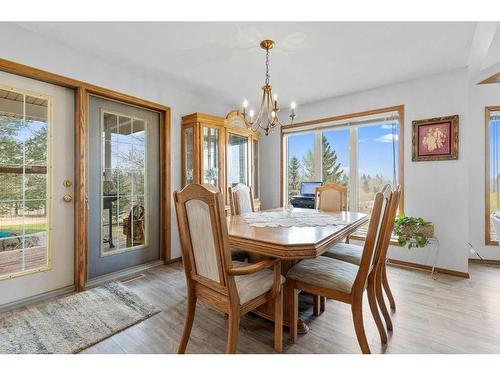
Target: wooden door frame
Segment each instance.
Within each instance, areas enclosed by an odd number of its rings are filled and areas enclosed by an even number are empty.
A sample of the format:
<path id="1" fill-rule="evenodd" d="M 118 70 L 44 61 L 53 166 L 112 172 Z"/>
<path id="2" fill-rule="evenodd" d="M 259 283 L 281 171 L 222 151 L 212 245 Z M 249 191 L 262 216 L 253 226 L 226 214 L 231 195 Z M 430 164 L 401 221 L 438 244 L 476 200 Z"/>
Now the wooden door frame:
<path id="1" fill-rule="evenodd" d="M 171 175 L 170 170 L 171 160 L 170 131 L 171 126 L 170 107 L 77 80 L 0 58 L 0 71 L 25 77 L 74 90 L 75 104 L 75 154 L 74 241 L 75 261 L 74 268 L 74 284 L 77 291 L 83 291 L 87 280 L 88 220 L 87 196 L 88 186 L 87 176 L 88 166 L 88 115 L 89 95 L 93 95 L 154 111 L 160 113 L 160 195 L 161 199 L 160 212 L 160 252 L 162 260 L 167 264 L 171 259 Z"/>
<path id="2" fill-rule="evenodd" d="M 485 246 L 498 246 L 499 241 L 491 240 L 490 225 L 490 158 L 490 122 L 491 112 L 500 111 L 500 106 L 486 106 L 485 109 L 485 170 L 485 177 L 484 181 L 485 185 Z"/>

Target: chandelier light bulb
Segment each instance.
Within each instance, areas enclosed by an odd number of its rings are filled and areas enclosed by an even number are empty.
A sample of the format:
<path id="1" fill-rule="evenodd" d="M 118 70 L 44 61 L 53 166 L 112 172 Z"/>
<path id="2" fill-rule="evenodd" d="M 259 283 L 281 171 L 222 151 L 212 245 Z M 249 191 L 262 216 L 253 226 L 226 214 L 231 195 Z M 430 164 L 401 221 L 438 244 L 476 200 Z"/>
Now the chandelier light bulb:
<path id="1" fill-rule="evenodd" d="M 253 118 L 254 114 L 254 110 L 253 109 L 249 111 L 249 115 L 251 119 Z"/>
<path id="2" fill-rule="evenodd" d="M 295 110 L 296 106 L 296 105 L 295 101 L 292 101 L 291 104 L 291 109 L 294 110 Z"/>
<path id="3" fill-rule="evenodd" d="M 274 101 L 277 101 L 277 97 L 278 98 L 276 93 L 274 93 L 273 97 Z"/>
<path id="4" fill-rule="evenodd" d="M 248 106 L 248 101 L 246 98 L 243 102 L 243 107 L 246 109 Z"/>
<path id="5" fill-rule="evenodd" d="M 273 110 L 271 113 L 272 118 L 275 118 L 276 114 L 277 113 Z"/>

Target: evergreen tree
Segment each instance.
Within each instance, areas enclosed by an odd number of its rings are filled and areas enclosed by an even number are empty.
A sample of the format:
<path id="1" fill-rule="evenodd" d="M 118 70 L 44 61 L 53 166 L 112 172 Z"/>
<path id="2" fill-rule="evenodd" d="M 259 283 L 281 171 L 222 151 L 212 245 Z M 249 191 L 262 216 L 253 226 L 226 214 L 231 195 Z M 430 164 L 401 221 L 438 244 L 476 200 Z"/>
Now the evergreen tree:
<path id="1" fill-rule="evenodd" d="M 289 160 L 288 171 L 288 196 L 289 200 L 292 196 L 299 194 L 300 186 L 302 179 L 300 173 L 301 165 L 299 160 L 295 155 Z"/>
<path id="2" fill-rule="evenodd" d="M 338 157 L 335 150 L 333 150 L 328 140 L 325 135 L 322 135 L 322 148 L 323 152 L 322 169 L 322 176 L 323 182 L 331 182 L 341 184 L 344 173 L 340 162 L 338 162 Z"/>
<path id="3" fill-rule="evenodd" d="M 305 157 L 303 157 L 304 171 L 304 180 L 309 181 L 314 179 L 315 173 L 314 153 L 313 152 L 310 148 L 307 152 Z"/>
<path id="4" fill-rule="evenodd" d="M 347 174 L 345 173 L 343 173 L 340 183 L 342 185 L 347 187 L 349 183 L 349 178 Z"/>

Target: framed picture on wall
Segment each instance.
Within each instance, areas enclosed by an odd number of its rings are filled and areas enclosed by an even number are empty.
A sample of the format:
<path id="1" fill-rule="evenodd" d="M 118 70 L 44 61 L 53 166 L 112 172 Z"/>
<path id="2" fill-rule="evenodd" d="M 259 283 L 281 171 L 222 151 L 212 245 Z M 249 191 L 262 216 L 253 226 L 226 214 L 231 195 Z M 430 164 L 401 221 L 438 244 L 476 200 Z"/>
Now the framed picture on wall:
<path id="1" fill-rule="evenodd" d="M 412 161 L 425 161 L 448 160 L 454 160 L 458 159 L 459 140 L 459 115 L 420 120 L 416 120 L 412 122 Z"/>

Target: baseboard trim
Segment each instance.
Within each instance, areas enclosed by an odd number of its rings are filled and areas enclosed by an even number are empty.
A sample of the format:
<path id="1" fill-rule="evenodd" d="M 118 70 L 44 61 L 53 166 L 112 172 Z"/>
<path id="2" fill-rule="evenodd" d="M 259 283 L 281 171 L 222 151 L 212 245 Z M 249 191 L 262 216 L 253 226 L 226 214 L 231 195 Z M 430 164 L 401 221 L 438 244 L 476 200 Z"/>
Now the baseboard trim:
<path id="1" fill-rule="evenodd" d="M 38 294 L 34 296 L 28 297 L 12 302 L 6 304 L 0 305 L 0 312 L 2 312 L 18 308 L 30 304 L 38 302 L 44 300 L 62 295 L 71 293 L 75 291 L 75 285 L 65 287 L 61 288 L 51 291 L 43 293 Z"/>
<path id="2" fill-rule="evenodd" d="M 150 262 L 111 273 L 106 275 L 100 276 L 90 280 L 85 284 L 85 288 L 92 288 L 112 281 L 116 281 L 120 279 L 129 278 L 131 275 L 142 272 L 148 269 L 159 266 L 165 263 L 161 260 L 156 260 L 151 262 Z"/>
<path id="3" fill-rule="evenodd" d="M 387 264 L 394 266 L 417 269 L 419 270 L 431 272 L 433 267 L 428 265 L 424 265 L 410 262 L 387 258 Z M 435 267 L 434 270 L 435 272 L 469 279 L 470 277 L 469 272 L 462 272 L 443 268 Z"/>
<path id="4" fill-rule="evenodd" d="M 500 260 L 488 259 L 483 259 L 469 258 L 468 261 L 470 263 L 480 264 L 493 265 L 500 265 Z"/>
<path id="5" fill-rule="evenodd" d="M 175 258 L 168 260 L 167 260 L 163 263 L 167 265 L 170 264 L 175 263 L 181 261 L 182 261 L 182 257 L 178 257 L 176 258 Z"/>

